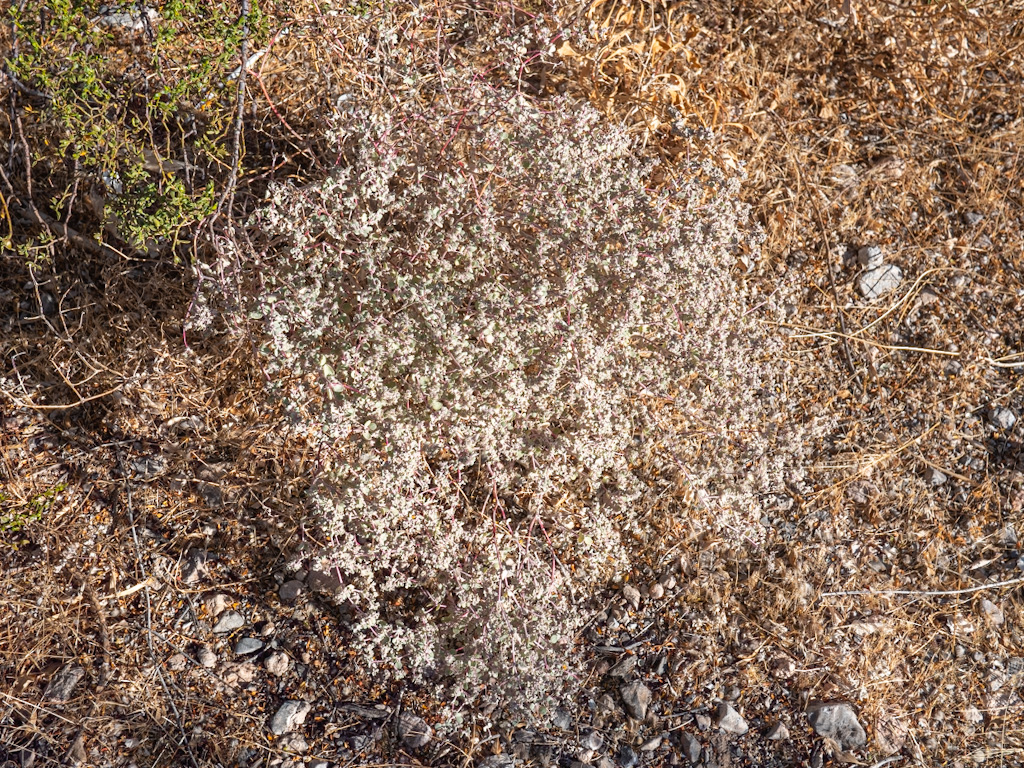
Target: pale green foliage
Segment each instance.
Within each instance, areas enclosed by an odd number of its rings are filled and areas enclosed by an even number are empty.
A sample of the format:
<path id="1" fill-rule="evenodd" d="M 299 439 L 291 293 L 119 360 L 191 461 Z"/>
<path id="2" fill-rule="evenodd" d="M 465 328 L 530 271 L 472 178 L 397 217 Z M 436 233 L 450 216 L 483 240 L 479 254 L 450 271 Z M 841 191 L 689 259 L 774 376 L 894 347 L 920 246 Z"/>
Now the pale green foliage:
<path id="1" fill-rule="evenodd" d="M 642 511 L 637 461 L 656 452 L 724 512 L 741 508 L 757 520 L 755 498 L 774 470 L 763 462 L 746 488 L 735 470 L 723 471 L 725 451 L 701 457 L 689 452 L 697 444 L 733 445 L 760 417 L 755 393 L 761 385 L 759 332 L 743 313 L 743 301 L 729 275 L 730 252 L 740 241 L 745 212 L 736 201 L 737 187 L 707 164 L 674 190 L 649 192 L 651 164 L 640 163 L 631 139 L 587 106 L 562 100 L 539 107 L 518 93 L 473 84 L 426 111 L 383 114 L 362 108 L 338 117 L 333 130 L 342 161 L 330 177 L 306 187 L 276 186 L 250 228 L 259 238 L 240 257 L 245 314 L 265 320 L 265 357 L 274 380 L 292 382 L 280 392 L 297 408 L 320 414 L 303 425 L 322 448 L 327 468 L 313 500 L 334 545 L 328 559 L 345 580 L 341 596 L 362 650 L 387 675 L 439 681 L 454 701 L 470 701 L 483 689 L 514 694 L 518 703 L 534 705 L 572 680 L 571 644 L 584 619 L 575 603 L 630 561 L 621 537 Z M 753 469 L 765 451 L 740 449 L 740 459 Z"/>

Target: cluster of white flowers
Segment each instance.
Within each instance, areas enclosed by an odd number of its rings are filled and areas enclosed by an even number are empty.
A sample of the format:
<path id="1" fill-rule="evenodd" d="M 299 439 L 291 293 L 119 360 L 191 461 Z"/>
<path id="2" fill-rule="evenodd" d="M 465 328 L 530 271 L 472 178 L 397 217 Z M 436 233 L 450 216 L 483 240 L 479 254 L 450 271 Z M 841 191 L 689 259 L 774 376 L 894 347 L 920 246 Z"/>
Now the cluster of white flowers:
<path id="1" fill-rule="evenodd" d="M 438 682 L 454 700 L 470 701 L 483 691 L 513 691 L 522 703 L 536 703 L 571 680 L 576 669 L 567 651 L 583 621 L 574 601 L 630 562 L 620 534 L 637 518 L 643 485 L 636 470 L 645 457 L 658 454 L 724 506 L 754 508 L 756 494 L 773 481 L 756 449 L 731 451 L 739 469 L 725 467 L 725 455 L 697 456 L 694 444 L 736 446 L 758 430 L 764 336 L 747 316 L 730 273 L 731 253 L 742 239 L 746 212 L 736 200 L 737 185 L 707 164 L 688 181 L 658 192 L 649 189 L 652 164 L 638 161 L 633 141 L 589 106 L 561 99 L 540 106 L 518 93 L 472 82 L 426 108 L 382 112 L 355 106 L 331 126 L 341 161 L 331 176 L 304 188 L 276 185 L 250 227 L 252 242 L 238 252 L 246 316 L 264 319 L 269 372 L 300 377 L 299 397 L 322 405 L 309 430 L 330 459 L 312 502 L 332 537 L 330 563 L 345 580 L 340 597 L 367 658 L 386 675 Z"/>

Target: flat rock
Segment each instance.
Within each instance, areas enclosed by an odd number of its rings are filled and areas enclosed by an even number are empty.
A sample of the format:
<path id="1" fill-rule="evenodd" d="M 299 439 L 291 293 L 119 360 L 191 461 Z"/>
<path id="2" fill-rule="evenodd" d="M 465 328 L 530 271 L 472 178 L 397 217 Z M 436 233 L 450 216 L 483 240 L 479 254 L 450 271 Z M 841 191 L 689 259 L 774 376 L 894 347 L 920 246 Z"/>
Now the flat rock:
<path id="1" fill-rule="evenodd" d="M 787 727 L 783 723 L 779 722 L 774 725 L 766 734 L 766 739 L 776 741 L 786 740 L 790 738 L 790 734 Z"/>
<path id="2" fill-rule="evenodd" d="M 1015 424 L 1017 417 L 1011 409 L 1003 406 L 997 406 L 990 409 L 987 415 L 989 423 L 995 427 L 1002 430 L 1011 430 Z"/>
<path id="3" fill-rule="evenodd" d="M 217 654 L 208 646 L 203 645 L 198 652 L 197 658 L 201 666 L 205 668 L 214 668 L 217 664 Z"/>
<path id="4" fill-rule="evenodd" d="M 619 749 L 616 755 L 616 764 L 622 768 L 635 768 L 639 761 L 637 753 L 628 744 L 623 744 Z"/>
<path id="5" fill-rule="evenodd" d="M 680 737 L 680 744 L 683 756 L 693 765 L 700 763 L 701 758 L 702 746 L 699 740 L 690 734 L 683 732 Z"/>
<path id="6" fill-rule="evenodd" d="M 637 665 L 637 657 L 631 654 L 623 657 L 608 671 L 607 675 L 612 678 L 625 679 L 632 675 Z"/>
<path id="7" fill-rule="evenodd" d="M 70 699 L 75 688 L 85 675 L 85 671 L 82 667 L 74 665 L 65 665 L 50 680 L 43 694 L 45 700 L 53 702 L 65 702 Z"/>
<path id="8" fill-rule="evenodd" d="M 269 726 L 272 733 L 276 735 L 282 735 L 292 731 L 303 723 L 311 708 L 310 703 L 305 701 L 289 700 L 283 703 L 272 718 Z"/>
<path id="9" fill-rule="evenodd" d="M 291 752 L 301 754 L 306 752 L 309 748 L 308 742 L 301 734 L 295 733 L 287 733 L 281 739 L 277 744 L 277 747 L 287 752 Z"/>
<path id="10" fill-rule="evenodd" d="M 407 713 L 402 713 L 399 718 L 398 725 L 398 735 L 404 746 L 411 749 L 420 749 L 430 742 L 433 732 L 430 726 L 420 717 Z"/>
<path id="11" fill-rule="evenodd" d="M 882 266 L 884 262 L 884 257 L 882 253 L 881 248 L 875 245 L 861 247 L 857 253 L 857 258 L 858 264 L 868 270 L 873 270 Z"/>
<path id="12" fill-rule="evenodd" d="M 213 632 L 217 634 L 227 634 L 245 626 L 245 619 L 241 614 L 234 610 L 230 610 L 221 614 L 213 628 Z"/>
<path id="13" fill-rule="evenodd" d="M 249 637 L 242 637 L 236 644 L 234 650 L 235 654 L 240 655 L 246 655 L 258 652 L 263 648 L 263 642 L 255 638 Z"/>
<path id="14" fill-rule="evenodd" d="M 264 666 L 269 674 L 279 677 L 283 676 L 288 673 L 291 666 L 291 660 L 287 654 L 281 651 L 270 654 L 264 661 Z"/>
<path id="15" fill-rule="evenodd" d="M 573 725 L 573 719 L 571 715 L 568 711 L 558 708 L 560 709 L 556 709 L 552 717 L 552 724 L 560 730 L 570 730 Z"/>
<path id="16" fill-rule="evenodd" d="M 296 600 L 305 589 L 305 584 L 301 581 L 293 579 L 283 583 L 279 589 L 279 597 L 283 602 L 290 603 Z"/>
<path id="17" fill-rule="evenodd" d="M 333 570 L 329 572 L 318 570 L 312 570 L 308 573 L 306 584 L 309 589 L 320 593 L 329 594 L 333 594 L 339 591 L 343 586 L 342 582 L 337 573 Z"/>
<path id="18" fill-rule="evenodd" d="M 946 483 L 948 479 L 945 473 L 932 467 L 927 467 L 923 474 L 923 478 L 929 485 L 937 487 Z"/>
<path id="19" fill-rule="evenodd" d="M 643 721 L 646 717 L 648 707 L 652 697 L 651 691 L 641 681 L 634 681 L 621 687 L 620 692 L 625 710 L 629 715 L 637 720 Z"/>
<path id="20" fill-rule="evenodd" d="M 635 611 L 639 609 L 641 599 L 641 595 L 638 589 L 634 585 L 628 584 L 623 587 L 622 592 L 623 597 L 626 603 L 631 609 Z"/>
<path id="21" fill-rule="evenodd" d="M 722 731 L 739 735 L 747 733 L 749 727 L 743 717 L 729 704 L 725 702 L 720 702 L 715 713 L 715 724 Z"/>
<path id="22" fill-rule="evenodd" d="M 482 760 L 477 764 L 477 768 L 512 768 L 515 763 L 514 758 L 507 754 L 503 753 L 501 754 L 488 756 Z"/>
<path id="23" fill-rule="evenodd" d="M 167 666 L 172 671 L 179 672 L 184 670 L 187 666 L 188 660 L 182 653 L 178 653 L 171 656 L 167 659 Z"/>
<path id="24" fill-rule="evenodd" d="M 811 725 L 817 734 L 831 739 L 839 744 L 843 750 L 849 750 L 863 747 L 867 741 L 865 731 L 859 722 L 851 705 L 841 702 L 813 703 L 808 709 L 808 717 Z"/>
<path id="25" fill-rule="evenodd" d="M 872 300 L 880 297 L 896 289 L 903 280 L 903 272 L 897 265 L 884 265 L 865 271 L 857 280 L 858 291 L 867 299 Z"/>

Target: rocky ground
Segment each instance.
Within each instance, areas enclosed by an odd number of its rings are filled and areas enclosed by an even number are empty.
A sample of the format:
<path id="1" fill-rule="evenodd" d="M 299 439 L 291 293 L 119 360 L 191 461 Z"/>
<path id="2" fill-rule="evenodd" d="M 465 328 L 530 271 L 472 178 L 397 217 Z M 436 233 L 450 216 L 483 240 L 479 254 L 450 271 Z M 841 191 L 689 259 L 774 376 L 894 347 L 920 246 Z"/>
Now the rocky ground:
<path id="1" fill-rule="evenodd" d="M 808 479 L 765 504 L 766 541 L 753 546 L 731 533 L 696 533 L 683 503 L 637 543 L 637 564 L 580 607 L 592 617 L 573 650 L 586 661 L 580 695 L 530 724 L 488 701 L 460 720 L 416 688 L 378 684 L 347 647 L 345 630 L 330 599 L 336 580 L 309 568 L 324 544 L 302 507 L 317 458 L 262 394 L 263 373 L 247 345 L 230 334 L 198 340 L 182 333 L 192 299 L 191 274 L 168 261 L 83 262 L 79 275 L 31 274 L 6 251 L 0 270 L 0 342 L 5 380 L 47 382 L 96 368 L 70 406 L 36 406 L 7 387 L 0 409 L 0 758 L 9 766 L 521 765 L 620 766 L 1016 765 L 1024 761 L 1024 640 L 1022 622 L 1024 471 L 1021 444 L 1024 271 L 1020 150 L 1024 77 L 1019 53 L 1021 9 L 1011 2 L 968 5 L 794 3 L 593 3 L 559 16 L 590 24 L 591 46 L 562 47 L 549 85 L 586 98 L 633 127 L 668 163 L 680 160 L 673 125 L 714 128 L 724 154 L 746 168 L 745 194 L 767 236 L 761 259 L 737 269 L 737 280 L 783 304 L 786 318 L 768 318 L 796 372 L 785 393 L 795 414 L 831 425 L 808 451 Z M 282 87 L 303 47 L 267 57 L 262 84 L 296 126 L 310 108 L 308 93 Z M 329 22 L 304 5 L 293 12 L 306 20 L 328 39 Z"/>

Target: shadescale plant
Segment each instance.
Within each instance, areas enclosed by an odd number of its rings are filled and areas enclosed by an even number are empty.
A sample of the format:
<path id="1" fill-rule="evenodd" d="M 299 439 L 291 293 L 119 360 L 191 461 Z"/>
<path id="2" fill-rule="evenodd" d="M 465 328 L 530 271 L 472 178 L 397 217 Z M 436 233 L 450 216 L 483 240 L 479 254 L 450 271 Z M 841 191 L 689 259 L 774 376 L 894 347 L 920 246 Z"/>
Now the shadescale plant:
<path id="1" fill-rule="evenodd" d="M 304 187 L 277 184 L 249 225 L 246 244 L 223 244 L 226 256 L 238 263 L 239 311 L 263 322 L 263 352 L 272 382 L 322 450 L 324 469 L 311 500 L 332 540 L 325 561 L 343 580 L 339 596 L 360 651 L 382 675 L 438 684 L 455 706 L 488 691 L 530 708 L 571 685 L 576 668 L 567 652 L 584 620 L 579 602 L 631 559 L 624 538 L 643 510 L 643 467 L 655 455 L 726 517 L 744 527 L 759 518 L 755 493 L 767 487 L 782 465 L 767 460 L 758 397 L 768 350 L 729 273 L 735 248 L 758 245 L 744 234 L 745 209 L 737 201 L 737 185 L 706 162 L 677 184 L 651 189 L 652 162 L 642 161 L 630 137 L 586 105 L 560 98 L 541 105 L 519 93 L 469 81 L 425 107 L 351 110 L 336 116 L 332 129 L 339 162 L 329 177 Z M 721 447 L 712 455 L 695 451 L 710 444 Z"/>

